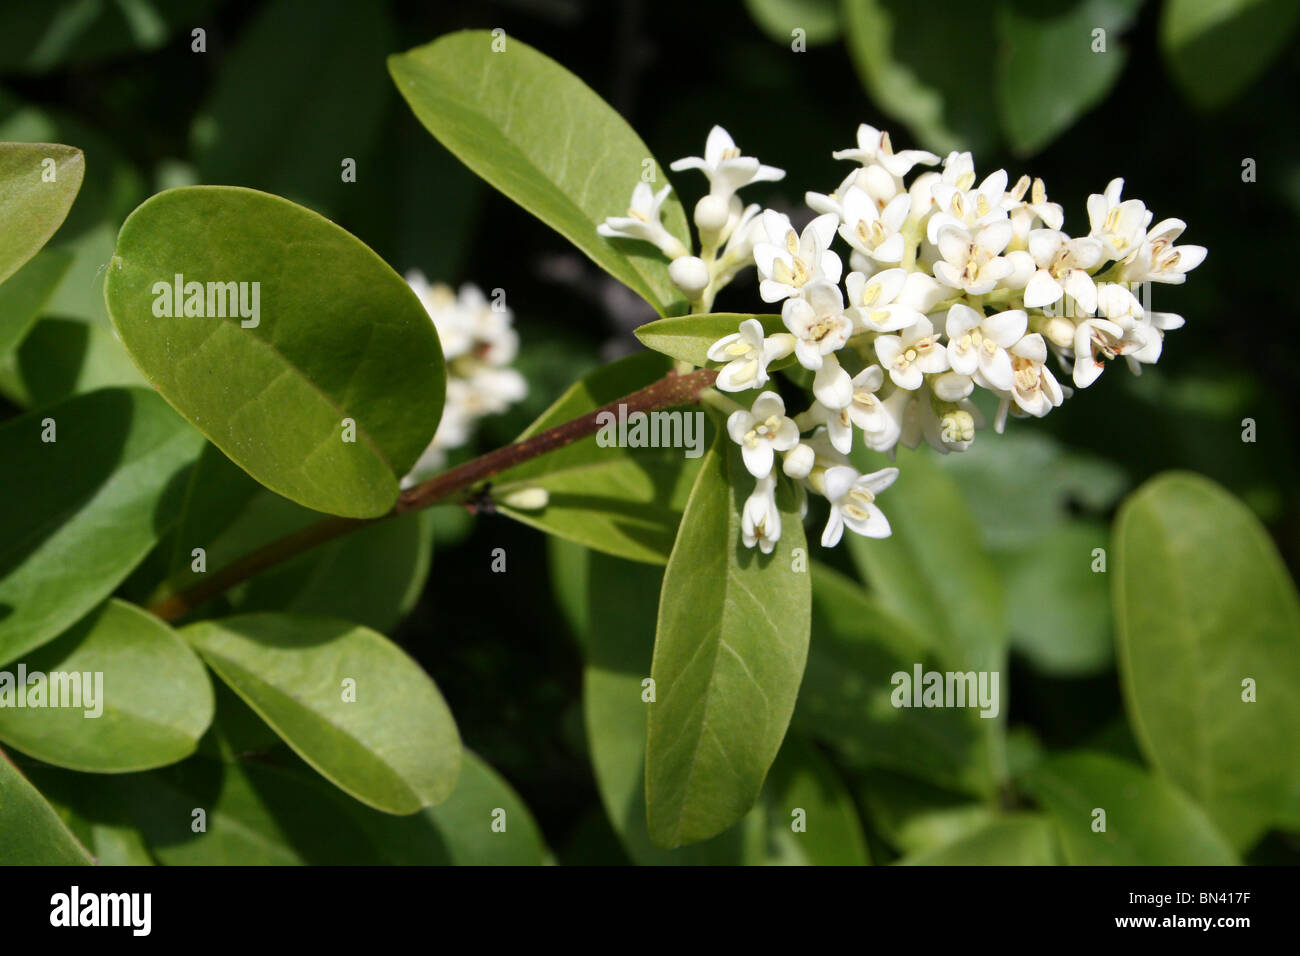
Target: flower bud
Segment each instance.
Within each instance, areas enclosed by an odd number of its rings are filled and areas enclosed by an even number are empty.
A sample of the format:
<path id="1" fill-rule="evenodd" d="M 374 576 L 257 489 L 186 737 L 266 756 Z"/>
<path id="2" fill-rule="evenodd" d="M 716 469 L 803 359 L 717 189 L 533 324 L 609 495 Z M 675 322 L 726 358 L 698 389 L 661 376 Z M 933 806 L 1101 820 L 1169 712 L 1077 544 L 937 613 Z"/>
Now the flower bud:
<path id="1" fill-rule="evenodd" d="M 501 504 L 518 510 L 529 511 L 545 509 L 549 501 L 549 494 L 546 488 L 534 486 L 526 486 L 509 493 L 499 499 Z"/>
<path id="2" fill-rule="evenodd" d="M 730 217 L 729 203 L 726 198 L 709 194 L 701 198 L 696 205 L 694 212 L 694 218 L 697 228 L 703 233 L 718 233 L 728 224 Z"/>
<path id="3" fill-rule="evenodd" d="M 669 266 L 669 275 L 673 282 L 689 297 L 695 298 L 706 289 L 710 281 L 709 267 L 697 256 L 682 256 L 672 261 Z"/>
<path id="4" fill-rule="evenodd" d="M 807 477 L 811 471 L 815 462 L 815 454 L 813 449 L 807 445 L 802 443 L 797 445 L 792 449 L 784 454 L 783 461 L 783 470 L 786 475 L 795 479 L 802 479 Z"/>

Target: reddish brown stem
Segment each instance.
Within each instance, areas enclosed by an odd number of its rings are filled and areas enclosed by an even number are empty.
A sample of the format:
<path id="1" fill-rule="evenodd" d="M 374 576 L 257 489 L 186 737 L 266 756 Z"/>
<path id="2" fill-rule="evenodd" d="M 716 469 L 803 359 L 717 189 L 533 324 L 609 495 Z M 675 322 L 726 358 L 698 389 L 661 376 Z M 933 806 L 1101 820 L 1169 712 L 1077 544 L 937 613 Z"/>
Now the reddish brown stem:
<path id="1" fill-rule="evenodd" d="M 541 432 L 536 435 L 472 459 L 402 493 L 396 505 L 384 518 L 425 509 L 508 469 L 595 433 L 600 428 L 599 416 L 624 406 L 626 413 L 645 412 L 696 402 L 702 392 L 713 384 L 718 371 L 703 369 L 684 374 L 672 372 L 650 385 L 577 418 Z M 174 621 L 258 573 L 320 545 L 380 520 L 329 517 L 254 551 L 193 586 L 155 602 L 147 610 L 166 621 Z"/>

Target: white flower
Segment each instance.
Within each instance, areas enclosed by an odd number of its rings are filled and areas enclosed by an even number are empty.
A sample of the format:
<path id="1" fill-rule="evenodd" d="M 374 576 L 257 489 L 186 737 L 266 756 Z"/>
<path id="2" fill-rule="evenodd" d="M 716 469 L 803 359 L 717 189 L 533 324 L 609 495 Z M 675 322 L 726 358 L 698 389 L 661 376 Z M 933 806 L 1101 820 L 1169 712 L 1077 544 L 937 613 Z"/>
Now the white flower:
<path id="1" fill-rule="evenodd" d="M 799 479 L 807 478 L 816 462 L 816 453 L 808 444 L 800 443 L 783 455 L 783 470 L 786 475 L 792 478 Z"/>
<path id="2" fill-rule="evenodd" d="M 931 447 L 943 455 L 955 451 L 966 451 L 974 441 L 977 429 L 985 424 L 983 413 L 970 400 L 963 399 L 953 403 L 946 403 L 936 408 L 933 403 L 922 400 L 918 400 L 923 435 Z"/>
<path id="3" fill-rule="evenodd" d="M 785 416 L 784 402 L 776 392 L 766 391 L 757 396 L 750 411 L 738 410 L 732 413 L 727 422 L 728 434 L 740 446 L 746 468 L 756 478 L 766 478 L 772 471 L 775 452 L 789 450 L 799 443 L 799 431 L 793 420 Z"/>
<path id="4" fill-rule="evenodd" d="M 857 129 L 857 148 L 832 152 L 834 158 L 856 161 L 865 166 L 877 163 L 894 177 L 904 177 L 918 164 L 933 165 L 939 161 L 939 157 L 932 153 L 919 150 L 905 150 L 897 153 L 893 151 L 888 133 L 864 123 Z"/>
<path id="5" fill-rule="evenodd" d="M 964 230 L 953 227 L 942 230 L 938 236 L 938 248 L 942 259 L 934 263 L 933 272 L 936 278 L 946 286 L 961 290 L 970 295 L 984 295 L 992 291 L 1000 281 L 1013 272 L 1012 263 L 1000 255 L 1012 237 L 1012 227 L 1008 220 L 989 223 L 973 235 Z"/>
<path id="6" fill-rule="evenodd" d="M 1099 377 L 1104 370 L 1106 361 L 1124 352 L 1124 331 L 1119 325 L 1102 318 L 1091 318 L 1079 323 L 1076 327 L 1073 349 L 1074 353 L 1073 380 L 1076 387 L 1086 388 Z"/>
<path id="7" fill-rule="evenodd" d="M 946 290 L 931 277 L 923 273 L 894 268 L 875 273 L 870 278 L 859 272 L 851 272 L 845 279 L 850 306 L 845 312 L 855 321 L 855 326 L 865 331 L 888 332 L 897 331 L 915 324 L 943 298 Z"/>
<path id="8" fill-rule="evenodd" d="M 1144 310 L 1136 296 L 1121 283 L 1102 283 L 1097 286 L 1097 313 L 1126 330 L 1134 328 L 1143 318 Z"/>
<path id="9" fill-rule="evenodd" d="M 923 318 L 918 322 L 904 330 L 901 335 L 880 335 L 875 342 L 875 350 L 883 367 L 888 370 L 891 379 L 899 388 L 911 391 L 920 388 L 923 383 L 923 373 L 939 373 L 947 370 L 949 366 L 947 352 L 939 342 L 940 336 L 934 333 L 932 324 L 928 318 Z"/>
<path id="10" fill-rule="evenodd" d="M 741 188 L 751 183 L 761 181 L 776 181 L 784 178 L 785 172 L 777 168 L 761 164 L 757 158 L 744 156 L 724 128 L 715 125 L 708 135 L 704 157 L 687 157 L 673 162 L 670 167 L 674 172 L 689 169 L 699 169 L 709 179 L 711 195 L 728 198 Z"/>
<path id="11" fill-rule="evenodd" d="M 815 401 L 807 414 L 807 419 L 813 423 L 825 426 L 828 439 L 835 450 L 846 455 L 851 452 L 853 432 L 850 411 L 851 404 L 841 408 L 832 408 Z"/>
<path id="12" fill-rule="evenodd" d="M 906 193 L 896 196 L 881 211 L 870 195 L 853 185 L 843 198 L 842 213 L 843 223 L 837 231 L 851 247 L 879 263 L 893 264 L 902 261 L 906 246 L 901 230 L 908 216 L 911 199 Z"/>
<path id="13" fill-rule="evenodd" d="M 761 208 L 758 204 L 751 204 L 738 212 L 728 223 L 723 234 L 727 236 L 726 243 L 716 262 L 716 281 L 719 287 L 725 286 L 743 268 L 753 263 L 753 249 L 756 242 L 765 239 L 760 216 Z"/>
<path id="14" fill-rule="evenodd" d="M 1196 245 L 1175 246 L 1174 242 L 1186 228 L 1186 224 L 1180 220 L 1171 218 L 1162 221 L 1152 228 L 1135 256 L 1123 269 L 1123 278 L 1130 282 L 1152 281 L 1169 284 L 1181 284 L 1185 282 L 1187 272 L 1201 264 L 1207 253 L 1206 247 Z"/>
<path id="15" fill-rule="evenodd" d="M 978 373 L 989 387 L 1001 390 L 1011 389 L 1012 383 L 1012 364 L 1008 350 L 1024 336 L 1027 328 L 1027 314 L 1021 310 L 1004 311 L 988 317 L 968 306 L 960 303 L 953 305 L 948 312 L 945 330 L 948 338 L 947 354 L 951 369 L 959 374 L 970 376 Z"/>
<path id="16" fill-rule="evenodd" d="M 831 281 L 816 280 L 806 285 L 803 297 L 787 299 L 782 309 L 782 318 L 786 327 L 795 337 L 795 355 L 802 366 L 811 370 L 822 368 L 824 356 L 844 346 L 853 331 L 852 319 L 845 314 L 843 298 L 838 286 Z"/>
<path id="17" fill-rule="evenodd" d="M 1013 377 L 1013 384 L 1009 394 L 1004 399 L 1004 408 L 1000 410 L 998 432 L 1002 431 L 1001 422 L 1005 416 L 1005 406 L 1011 400 L 1026 414 L 1041 418 L 1064 401 L 1064 396 L 1060 387 L 1046 363 L 1048 353 L 1046 344 L 1041 335 L 1035 333 L 1026 336 L 1010 349 Z"/>
<path id="18" fill-rule="evenodd" d="M 976 190 L 965 190 L 943 182 L 932 187 L 932 194 L 935 210 L 927 223 L 927 236 L 930 242 L 937 244 L 939 234 L 943 229 L 954 227 L 970 232 L 975 232 L 989 223 L 1007 219 L 1008 213 L 1003 207 L 1007 177 L 1005 170 L 998 170 L 986 178 Z"/>
<path id="19" fill-rule="evenodd" d="M 765 477 L 759 478 L 753 491 L 744 503 L 742 510 L 742 540 L 747 548 L 752 548 L 757 544 L 763 554 L 770 554 L 781 535 L 781 520 L 775 499 L 776 475 L 770 474 Z"/>
<path id="20" fill-rule="evenodd" d="M 762 222 L 768 241 L 754 244 L 754 257 L 760 277 L 760 295 L 765 302 L 776 302 L 798 294 L 807 283 L 820 279 L 838 284 L 842 273 L 841 260 L 828 249 L 835 236 L 838 220 L 832 213 L 819 216 L 806 225 L 801 235 L 796 233 L 785 216 L 767 209 L 762 216 Z"/>
<path id="21" fill-rule="evenodd" d="M 891 415 L 878 394 L 884 382 L 884 373 L 882 367 L 872 364 L 852 378 L 853 393 L 852 400 L 845 410 L 851 422 L 864 432 L 864 439 L 873 450 L 881 450 L 875 446 L 891 447 L 897 440 L 898 424 Z"/>
<path id="22" fill-rule="evenodd" d="M 700 257 L 687 255 L 676 258 L 669 265 L 669 276 L 677 287 L 692 299 L 700 295 L 708 286 L 711 279 L 709 267 Z"/>
<path id="23" fill-rule="evenodd" d="M 1013 243 L 1025 244 L 1030 231 L 1040 222 L 1050 229 L 1060 230 L 1064 222 L 1064 211 L 1061 205 L 1048 201 L 1043 180 L 1039 177 L 1032 180 L 1025 174 L 1006 195 L 1002 203 L 1013 226 Z M 1027 192 L 1030 199 L 1024 200 Z"/>
<path id="24" fill-rule="evenodd" d="M 821 538 L 823 547 L 834 547 L 840 541 L 845 527 L 860 535 L 875 538 L 889 537 L 891 529 L 887 518 L 874 502 L 877 495 L 892 485 L 898 475 L 898 469 L 892 467 L 862 476 L 853 467 L 837 466 L 826 470 L 822 480 L 822 489 L 831 506 L 829 519 Z"/>
<path id="25" fill-rule="evenodd" d="M 720 371 L 714 386 L 725 392 L 737 392 L 764 386 L 768 380 L 767 368 L 771 362 L 787 356 L 794 350 L 795 340 L 792 335 L 781 333 L 765 338 L 763 327 L 759 321 L 751 318 L 741 323 L 740 331 L 719 339 L 708 351 L 707 356 L 711 361 L 727 363 Z"/>
<path id="26" fill-rule="evenodd" d="M 639 182 L 634 189 L 626 217 L 609 217 L 597 227 L 597 233 L 607 238 L 623 238 L 653 242 L 670 260 L 689 254 L 684 245 L 663 226 L 661 219 L 661 208 L 671 190 L 671 186 L 665 186 L 656 194 L 648 183 Z"/>
<path id="27" fill-rule="evenodd" d="M 1097 292 L 1095 283 L 1088 271 L 1100 263 L 1103 255 L 1101 243 L 1097 239 L 1083 238 L 1072 239 L 1058 230 L 1040 229 L 1029 232 L 1029 252 L 1038 268 L 1025 285 L 1024 300 L 1025 308 L 1041 308 L 1056 302 L 1068 293 L 1087 315 L 1096 312 Z"/>
<path id="28" fill-rule="evenodd" d="M 1107 186 L 1103 194 L 1091 194 L 1086 202 L 1090 225 L 1090 237 L 1099 241 L 1103 248 L 1105 256 L 1110 259 L 1123 259 L 1133 254 L 1143 241 L 1146 229 L 1153 217 L 1140 200 L 1121 201 L 1120 196 L 1124 182 L 1122 178 L 1114 178 Z"/>

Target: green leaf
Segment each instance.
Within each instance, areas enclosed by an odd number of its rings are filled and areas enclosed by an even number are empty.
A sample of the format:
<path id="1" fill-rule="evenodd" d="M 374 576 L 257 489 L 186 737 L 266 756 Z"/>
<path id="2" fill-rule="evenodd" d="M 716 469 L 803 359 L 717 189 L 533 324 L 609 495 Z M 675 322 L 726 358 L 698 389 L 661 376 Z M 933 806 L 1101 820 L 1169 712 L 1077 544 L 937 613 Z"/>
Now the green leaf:
<path id="1" fill-rule="evenodd" d="M 374 812 L 353 803 L 353 814 L 366 832 L 383 863 L 394 865 L 543 865 L 548 855 L 542 832 L 526 804 L 502 776 L 480 758 L 466 750 L 457 786 L 447 801 L 408 817 L 395 817 Z"/>
<path id="2" fill-rule="evenodd" d="M 1046 818 L 1035 814 L 1019 814 L 995 819 L 979 829 L 962 834 L 951 843 L 910 855 L 898 861 L 899 865 L 975 866 L 1034 866 L 1055 865 L 1057 861 L 1051 826 Z"/>
<path id="3" fill-rule="evenodd" d="M 1300 16 L 1300 3 L 1295 0 L 1168 0 L 1163 6 L 1159 28 L 1160 47 L 1173 78 L 1192 102 L 1205 109 L 1215 110 L 1224 107 L 1246 90 L 1286 48 Z"/>
<path id="4" fill-rule="evenodd" d="M 115 329 L 143 372 L 168 401 L 241 467 L 271 489 L 309 508 L 349 517 L 375 517 L 388 511 L 397 499 L 399 482 L 427 446 L 441 415 L 445 374 L 437 335 L 427 313 L 407 284 L 364 245 L 330 221 L 278 197 L 234 187 L 187 187 L 158 194 L 137 208 L 123 225 L 104 288 Z M 241 315 L 157 317 L 178 274 L 188 283 L 244 283 L 247 296 L 260 289 L 257 326 L 244 327 Z M 345 419 L 355 422 L 355 441 L 345 441 Z M 214 294 L 211 311 L 228 312 Z"/>
<path id="5" fill-rule="evenodd" d="M 1105 573 L 1093 571 L 1095 549 L 1108 548 L 1108 529 L 1096 521 L 1071 521 L 1030 545 L 1000 554 L 1000 562 L 1007 588 L 1007 603 L 1012 646 L 1030 660 L 1044 674 L 1067 677 L 1094 675 L 1109 667 L 1113 654 L 1109 583 Z"/>
<path id="6" fill-rule="evenodd" d="M 852 797 L 833 766 L 821 753 L 797 732 L 787 736 L 764 784 L 760 805 L 766 818 L 765 862 L 792 865 L 845 866 L 869 864 L 870 860 L 860 820 Z"/>
<path id="7" fill-rule="evenodd" d="M 29 778 L 74 835 L 90 853 L 98 865 L 153 866 L 155 862 L 138 827 L 134 824 L 128 799 L 130 775 L 89 775 L 37 764 L 25 768 Z"/>
<path id="8" fill-rule="evenodd" d="M 80 188 L 84 172 L 84 157 L 80 150 L 68 146 L 45 143 L 0 143 L 0 282 L 7 280 L 45 245 L 65 219 Z"/>
<path id="9" fill-rule="evenodd" d="M 786 331 L 780 315 L 759 315 L 732 313 L 709 313 L 661 319 L 641 326 L 635 330 L 636 337 L 647 347 L 676 359 L 688 362 L 694 366 L 705 367 L 712 364 L 707 356 L 707 350 L 722 337 L 738 332 L 741 323 L 750 318 L 757 318 L 763 325 L 767 335 Z M 771 363 L 769 369 L 779 369 L 793 362 L 793 356 Z"/>
<path id="10" fill-rule="evenodd" d="M 436 686 L 414 661 L 381 634 L 343 621 L 278 614 L 252 614 L 193 624 L 182 631 L 213 670 L 255 710 L 307 763 L 354 798 L 387 813 L 409 814 L 446 799 L 454 787 L 460 765 L 461 745 L 452 716 Z"/>
<path id="11" fill-rule="evenodd" d="M 883 112 L 906 125 L 920 146 L 942 155 L 952 150 L 965 149 L 981 153 L 996 143 L 996 116 L 988 83 L 972 82 L 971 51 L 980 49 L 987 58 L 996 47 L 994 18 L 985 4 L 950 5 L 944 9 L 943 29 L 934 29 L 934 10 L 908 0 L 844 0 L 842 13 L 848 49 L 866 92 Z M 896 147 L 903 148 L 901 137 L 894 136 Z"/>
<path id="12" fill-rule="evenodd" d="M 809 46 L 832 42 L 838 38 L 841 32 L 838 0 L 745 0 L 746 8 L 759 27 L 774 41 L 787 46 L 793 43 L 792 31 L 800 29 L 804 30 L 804 38 Z"/>
<path id="13" fill-rule="evenodd" d="M 672 547 L 683 507 L 703 457 L 685 457 L 693 449 L 677 447 L 639 448 L 600 445 L 596 434 L 513 468 L 492 481 L 496 499 L 529 485 L 546 489 L 550 498 L 545 510 L 525 511 L 498 504 L 498 510 L 514 519 L 603 552 L 638 561 L 664 564 Z M 576 383 L 519 437 L 526 438 L 591 411 L 659 379 L 671 368 L 668 360 L 654 353 L 641 353 L 603 367 Z M 705 414 L 695 409 L 678 409 L 683 425 L 690 423 L 698 451 L 708 439 Z"/>
<path id="14" fill-rule="evenodd" d="M 810 585 L 806 570 L 794 570 L 793 551 L 806 548 L 801 521 L 785 501 L 780 540 L 771 556 L 744 547 L 740 537 L 740 507 L 753 482 L 740 462 L 739 449 L 720 432 L 696 479 L 664 577 L 651 673 L 658 698 L 650 708 L 647 736 L 646 787 L 649 834 L 655 843 L 668 848 L 709 838 L 739 820 L 753 804 L 784 737 L 793 710 L 807 654 L 810 619 Z"/>
<path id="15" fill-rule="evenodd" d="M 0 865 L 89 865 L 94 861 L 60 819 L 57 813 L 10 761 L 4 752 L 0 750 L 0 830 L 5 836 L 0 843 Z"/>
<path id="16" fill-rule="evenodd" d="M 388 58 L 389 70 L 397 87 L 423 125 L 475 173 L 563 235 L 602 268 L 639 294 L 662 315 L 679 309 L 684 297 L 668 277 L 666 257 L 648 243 L 618 240 L 618 245 L 598 235 L 595 228 L 608 217 L 625 215 L 634 188 L 648 171 L 657 190 L 668 181 L 642 140 L 613 109 L 575 75 L 515 37 L 479 30 L 448 34 L 431 43 Z M 681 204 L 673 194 L 663 205 L 665 227 L 689 248 L 689 234 Z"/>
<path id="17" fill-rule="evenodd" d="M 174 519 L 181 470 L 197 456 L 202 440 L 154 394 L 142 389 L 109 389 L 81 396 L 0 425 L 0 451 L 5 463 L 6 485 L 0 506 L 0 664 L 9 662 L 56 637 L 109 595 L 137 565 Z"/>
<path id="18" fill-rule="evenodd" d="M 1023 781 L 1029 792 L 1052 813 L 1068 864 L 1074 865 L 1127 865 L 1172 866 L 1232 865 L 1240 862 L 1232 848 L 1197 805 L 1169 782 L 1129 763 L 1102 754 L 1077 751 L 1047 759 L 1032 770 Z M 1097 832 L 1097 809 L 1105 810 L 1104 831 Z"/>
<path id="19" fill-rule="evenodd" d="M 892 535 L 884 539 L 869 539 L 854 535 L 846 535 L 851 557 L 883 608 L 925 633 L 942 660 L 955 669 L 1000 670 L 1005 656 L 1005 605 L 1002 584 L 955 480 L 936 464 L 927 447 L 913 453 L 900 448 L 897 459 L 900 476 L 882 500 L 882 506 L 891 523 Z M 854 459 L 860 470 L 871 470 L 859 447 Z"/>
<path id="20" fill-rule="evenodd" d="M 388 180 L 390 157 L 373 156 L 374 142 L 392 93 L 380 62 L 396 45 L 389 16 L 383 4 L 321 4 L 311 0 L 277 0 L 261 7 L 230 50 L 222 53 L 210 100 L 196 120 L 193 131 L 199 172 L 203 182 L 248 186 L 285 196 L 324 212 L 338 209 L 358 185 L 344 180 L 342 161 L 348 157 L 357 163 L 357 181 Z"/>
<path id="21" fill-rule="evenodd" d="M 4 356 L 19 343 L 59 283 L 71 262 L 71 254 L 61 249 L 47 249 L 42 251 L 0 287 L 0 356 Z"/>
<path id="22" fill-rule="evenodd" d="M 996 92 L 1002 128 L 1013 150 L 1021 156 L 1038 152 L 1067 130 L 1079 117 L 1102 102 L 1122 72 L 1128 54 L 1119 43 L 1119 35 L 1133 20 L 1143 0 L 1090 0 L 1034 6 L 1003 0 L 996 11 L 1001 44 L 997 65 Z M 1105 50 L 1095 50 L 1094 30 L 1105 30 Z"/>
<path id="23" fill-rule="evenodd" d="M 968 794 L 957 793 L 905 775 L 880 769 L 872 769 L 859 791 L 875 829 L 894 847 L 904 854 L 914 854 L 949 845 L 983 828 L 995 819 L 994 811 L 987 804 L 972 802 Z"/>
<path id="24" fill-rule="evenodd" d="M 794 718 L 796 727 L 833 747 L 846 763 L 855 766 L 894 767 L 943 785 L 979 793 L 990 788 L 984 724 L 994 720 L 979 717 L 979 709 L 894 707 L 892 675 L 902 672 L 910 678 L 917 663 L 926 671 L 937 668 L 933 647 L 914 626 L 888 612 L 858 584 L 827 566 L 812 564 L 812 637 L 807 665 Z"/>
<path id="25" fill-rule="evenodd" d="M 14 354 L 6 361 L 0 360 L 0 389 L 18 404 L 31 408 L 53 404 L 100 388 L 145 387 L 149 384 L 108 326 L 85 321 L 56 318 L 41 318 L 31 328 Z"/>
<path id="26" fill-rule="evenodd" d="M 1272 823 L 1300 816 L 1300 704 L 1293 690 L 1300 685 L 1300 597 L 1266 531 L 1241 503 L 1208 479 L 1189 473 L 1169 473 L 1152 479 L 1126 500 L 1117 519 L 1112 569 L 1120 668 L 1128 712 L 1145 757 L 1197 801 L 1236 848 L 1248 848 Z"/>
<path id="27" fill-rule="evenodd" d="M 91 773 L 115 773 L 143 770 L 174 763 L 192 754 L 213 718 L 213 693 L 206 670 L 190 648 L 165 624 L 138 607 L 112 599 L 23 661 L 28 674 L 44 673 L 46 706 L 40 709 L 0 707 L 0 740 L 31 756 L 57 766 Z M 55 677 L 76 683 L 60 706 L 55 706 Z"/>

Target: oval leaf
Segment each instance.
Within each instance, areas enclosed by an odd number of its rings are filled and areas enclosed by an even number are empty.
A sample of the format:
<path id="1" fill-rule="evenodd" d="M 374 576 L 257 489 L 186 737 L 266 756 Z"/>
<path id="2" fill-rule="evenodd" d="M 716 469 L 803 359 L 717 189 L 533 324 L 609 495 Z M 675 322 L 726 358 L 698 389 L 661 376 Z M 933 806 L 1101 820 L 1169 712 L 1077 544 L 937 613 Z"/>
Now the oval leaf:
<path id="1" fill-rule="evenodd" d="M 105 286 L 106 302 L 116 330 L 137 364 L 164 397 L 228 456 L 267 487 L 309 508 L 349 517 L 376 517 L 388 511 L 398 496 L 398 484 L 430 442 L 442 410 L 445 372 L 434 325 L 408 284 L 361 242 L 325 218 L 276 196 L 235 187 L 187 187 L 162 192 L 139 206 L 123 224 Z"/>
<path id="2" fill-rule="evenodd" d="M 1300 598 L 1270 538 L 1246 507 L 1214 483 L 1198 475 L 1174 473 L 1152 479 L 1125 502 L 1116 521 L 1113 578 L 1119 658 L 1127 708 L 1145 757 L 1204 807 L 1221 831 L 1240 849 L 1249 846 L 1273 823 L 1300 818 L 1300 700 L 1293 691 L 1300 685 Z"/>
<path id="3" fill-rule="evenodd" d="M 388 639 L 369 629 L 334 619 L 271 614 L 252 614 L 193 624 L 182 631 L 216 673 L 242 698 L 311 766 L 353 797 L 387 813 L 408 814 L 446 799 L 453 789 L 460 766 L 461 747 L 454 721 L 439 690 L 418 665 Z"/>
<path id="4" fill-rule="evenodd" d="M 54 809 L 12 764 L 4 752 L 0 750 L 0 832 L 5 836 L 0 842 L 0 865 L 91 865 L 93 861 L 85 849 L 62 822 Z"/>
<path id="5" fill-rule="evenodd" d="M 0 143 L 0 282 L 4 282 L 40 250 L 64 221 L 80 188 L 84 173 L 84 157 L 80 150 L 68 146 L 44 143 Z"/>
<path id="6" fill-rule="evenodd" d="M 805 546 L 799 515 L 783 511 L 781 536 L 771 556 L 745 548 L 740 539 L 740 507 L 753 481 L 740 463 L 739 450 L 722 432 L 698 473 L 666 571 L 661 596 L 652 669 L 658 699 L 650 705 L 647 738 L 646 773 L 647 818 L 651 839 L 665 848 L 709 838 L 739 820 L 755 802 L 789 725 L 807 654 L 810 622 L 810 585 L 807 570 L 795 571 L 791 551 Z"/>
<path id="7" fill-rule="evenodd" d="M 0 425 L 0 454 L 5 462 L 3 492 L 0 496 L 0 665 L 56 637 L 109 595 L 141 560 L 169 526 L 178 507 L 179 489 L 174 479 L 198 455 L 203 440 L 150 391 L 143 389 L 107 389 L 84 395 Z"/>
<path id="8" fill-rule="evenodd" d="M 206 670 L 191 649 L 157 618 L 126 602 L 111 600 L 24 661 L 27 673 L 46 674 L 44 707 L 0 707 L 0 739 L 31 756 L 54 765 L 87 772 L 111 773 L 143 770 L 174 763 L 192 754 L 213 718 L 213 692 Z M 0 677 L 0 702 L 5 700 L 4 680 Z"/>
<path id="9" fill-rule="evenodd" d="M 625 216 L 634 187 L 648 171 L 657 190 L 668 180 L 644 143 L 624 120 L 580 79 L 548 57 L 511 36 L 481 30 L 451 33 L 429 44 L 389 58 L 389 69 L 397 86 L 422 124 L 474 172 L 567 238 L 600 267 L 638 293 L 662 315 L 677 308 L 684 297 L 668 277 L 666 257 L 648 243 L 620 241 L 618 246 L 597 234 L 596 227 L 610 216 Z M 689 247 L 685 215 L 676 196 L 669 196 L 663 207 L 665 228 Z"/>
<path id="10" fill-rule="evenodd" d="M 1165 780 L 1131 764 L 1103 754 L 1074 752 L 1050 758 L 1033 768 L 1024 779 L 1025 786 L 1053 815 L 1068 864 L 1075 865 L 1128 865 L 1173 866 L 1232 865 L 1240 862 L 1230 845 L 1207 818 L 1203 810 Z M 1095 831 L 1098 808 L 1105 810 L 1105 830 Z"/>

